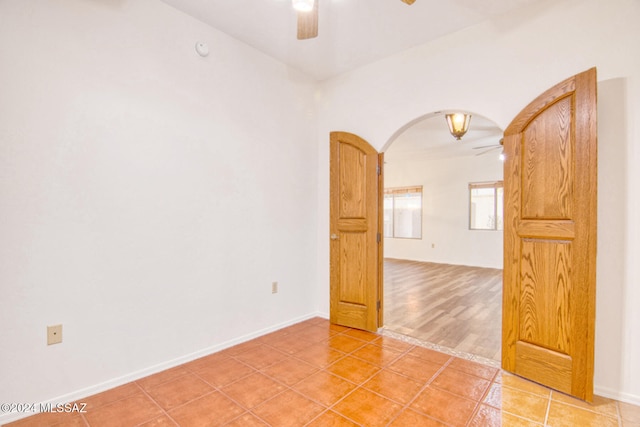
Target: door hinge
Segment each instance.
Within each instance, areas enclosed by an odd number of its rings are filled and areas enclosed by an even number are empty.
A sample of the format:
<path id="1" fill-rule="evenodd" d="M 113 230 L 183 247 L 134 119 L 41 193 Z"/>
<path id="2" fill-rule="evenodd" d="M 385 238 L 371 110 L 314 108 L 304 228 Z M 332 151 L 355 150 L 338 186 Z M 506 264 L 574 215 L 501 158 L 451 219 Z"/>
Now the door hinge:
<path id="1" fill-rule="evenodd" d="M 378 312 L 381 308 L 381 303 L 378 299 L 376 306 L 377 306 L 377 307 Z"/>
<path id="2" fill-rule="evenodd" d="M 377 175 L 381 175 L 381 168 L 379 164 L 377 166 Z"/>
<path id="3" fill-rule="evenodd" d="M 377 243 L 380 243 L 381 241 L 381 234 L 379 233 L 377 233 Z"/>

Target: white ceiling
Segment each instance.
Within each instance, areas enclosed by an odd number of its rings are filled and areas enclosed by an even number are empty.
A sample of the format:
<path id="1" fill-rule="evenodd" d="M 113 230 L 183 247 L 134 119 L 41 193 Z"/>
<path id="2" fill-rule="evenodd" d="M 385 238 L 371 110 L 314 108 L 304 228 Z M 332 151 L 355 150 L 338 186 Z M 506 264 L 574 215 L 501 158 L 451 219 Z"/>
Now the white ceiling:
<path id="1" fill-rule="evenodd" d="M 291 6 L 291 0 L 162 0 L 162 1 L 271 56 L 320 80 L 326 79 L 480 22 L 502 13 L 541 0 L 417 0 L 411 7 L 398 0 L 319 0 L 319 36 L 314 39 L 299 41 L 296 37 L 296 15 Z"/>
<path id="2" fill-rule="evenodd" d="M 437 112 L 415 123 L 396 138 L 389 148 L 385 152 L 385 163 L 394 164 L 392 163 L 429 159 L 429 160 L 438 159 L 481 155 L 494 157 L 498 162 L 498 157 L 501 151 L 500 140 L 503 135 L 502 130 L 492 121 L 479 115 L 471 115 L 469 130 L 459 142 L 449 132 L 444 113 Z"/>
<path id="3" fill-rule="evenodd" d="M 296 15 L 291 0 L 162 0 L 162 1 L 271 56 L 320 80 L 324 80 L 425 42 L 486 20 L 492 17 L 540 0 L 417 0 L 411 7 L 398 0 L 319 0 L 319 37 L 301 41 L 296 39 Z M 491 121 L 479 115 L 472 116 L 469 132 L 458 142 L 449 133 L 443 113 L 435 113 L 415 123 L 398 137 L 385 153 L 385 161 L 389 163 L 404 160 L 413 160 L 426 155 L 431 159 L 478 155 L 497 156 L 501 151 L 496 148 L 483 154 L 486 150 L 473 147 L 497 146 L 503 132 Z"/>

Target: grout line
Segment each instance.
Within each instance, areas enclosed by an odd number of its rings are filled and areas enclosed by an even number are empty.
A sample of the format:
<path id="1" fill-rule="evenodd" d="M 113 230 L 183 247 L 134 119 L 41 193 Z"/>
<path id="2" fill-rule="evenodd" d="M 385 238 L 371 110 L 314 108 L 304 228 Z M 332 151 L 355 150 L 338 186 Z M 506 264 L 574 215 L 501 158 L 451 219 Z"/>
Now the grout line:
<path id="1" fill-rule="evenodd" d="M 532 391 L 524 390 L 518 387 L 513 387 L 509 385 L 503 383 L 501 384 L 502 388 L 506 388 L 510 390 L 515 390 L 529 395 L 538 397 L 542 399 L 549 399 L 543 394 L 537 393 Z"/>
<path id="2" fill-rule="evenodd" d="M 589 404 L 589 407 L 580 406 L 571 402 L 558 401 L 558 400 L 553 398 L 553 393 L 557 393 L 563 396 L 565 396 L 571 399 L 575 399 L 582 403 L 586 403 L 568 394 L 552 390 L 551 389 L 552 396 L 552 400 L 556 401 L 559 404 L 586 411 L 599 415 L 604 416 L 610 418 L 618 418 L 619 422 L 622 419 L 619 408 L 619 401 L 612 399 L 606 399 L 614 403 L 616 408 L 616 414 L 612 415 L 607 413 L 596 410 L 594 404 Z"/>
<path id="3" fill-rule="evenodd" d="M 284 386 L 285 390 L 262 402 L 257 407 L 263 405 L 277 396 L 283 393 L 288 389 L 309 400 L 319 405 L 324 408 L 324 411 L 314 418 L 314 420 L 319 417 L 324 413 L 330 411 L 333 407 L 353 393 L 364 384 L 380 372 L 383 368 L 373 364 L 372 365 L 379 369 L 370 376 L 366 378 L 359 384 L 351 380 L 335 374 L 326 369 L 349 356 L 370 364 L 371 363 L 356 356 L 353 353 L 363 348 L 367 345 L 377 340 L 365 341 L 347 334 L 351 329 L 346 329 L 342 331 L 337 332 L 326 339 L 317 342 L 317 344 L 324 343 L 330 348 L 335 351 L 342 353 L 342 356 L 326 366 L 319 368 L 295 356 L 297 352 L 292 354 L 287 354 L 288 358 L 296 359 L 317 369 L 311 374 L 292 385 L 294 385 L 303 381 L 313 375 L 322 371 L 326 373 L 337 377 L 355 386 L 353 390 L 346 394 L 331 405 L 328 406 L 306 395 L 299 392 L 292 387 L 273 377 L 265 373 L 261 369 L 257 371 L 280 384 Z M 328 341 L 340 335 L 360 341 L 362 341 L 362 345 L 348 352 L 345 352 L 328 346 Z M 355 423 L 355 422 L 340 412 L 339 415 Z M 409 351 L 412 347 L 411 347 L 397 357 L 400 357 Z M 240 403 L 232 399 L 231 400 L 238 404 Z M 247 409 L 252 412 L 254 408 Z M 384 396 L 380 396 L 386 399 L 389 399 Z M 270 345 L 265 343 L 261 343 L 265 345 Z M 268 368 L 268 366 L 263 368 L 264 369 Z M 244 408 L 241 404 L 240 406 Z M 262 420 L 259 416 L 258 418 Z"/>
<path id="4" fill-rule="evenodd" d="M 215 389 L 220 391 L 222 387 L 226 387 L 227 386 L 235 383 L 254 374 L 259 371 L 247 364 L 243 362 L 232 357 L 231 358 L 235 361 L 251 369 L 253 371 L 245 375 L 241 376 L 226 384 L 218 386 L 210 382 L 199 374 L 198 372 L 193 372 L 193 374 L 206 383 L 211 386 Z"/>
<path id="5" fill-rule="evenodd" d="M 449 358 L 441 367 L 439 370 L 434 373 L 432 377 L 430 377 L 414 396 L 414 397 L 407 402 L 393 419 L 388 423 L 391 424 L 396 419 L 413 404 L 416 400 L 429 386 L 433 381 L 451 362 L 452 358 Z M 430 419 L 436 419 L 430 415 L 419 411 L 419 413 L 429 417 Z M 407 350 L 407 354 L 408 352 L 411 350 Z M 437 421 L 442 421 L 441 419 Z M 474 410 L 475 413 L 475 407 Z"/>
<path id="6" fill-rule="evenodd" d="M 547 426 L 549 418 L 550 410 L 552 399 L 552 393 L 550 389 L 548 396 L 548 399 L 546 411 L 543 424 L 545 426 Z"/>
<path id="7" fill-rule="evenodd" d="M 366 379 L 359 384 L 356 383 L 348 379 L 335 374 L 327 370 L 327 368 L 350 355 L 355 351 L 363 347 L 362 346 L 349 353 L 347 353 L 341 358 L 330 364 L 323 369 L 327 374 L 333 375 L 354 385 L 356 387 L 348 393 L 347 393 L 328 407 L 327 410 L 331 410 L 335 412 L 344 418 L 350 421 L 359 426 L 362 426 L 360 424 L 340 412 L 336 411 L 333 409 L 341 402 L 361 388 L 367 391 L 371 392 L 380 396 L 395 403 L 400 403 L 379 394 L 373 391 L 363 387 L 363 385 L 385 368 L 381 366 L 376 372 Z M 399 354 L 398 358 L 394 359 L 394 361 L 403 356 L 407 354 L 415 346 L 410 346 Z M 398 414 L 399 415 L 405 408 L 403 407 Z M 359 360 L 363 360 L 362 359 L 352 356 Z M 397 416 L 390 421 L 391 423 Z M 377 365 L 373 365 L 377 367 Z"/>
<path id="8" fill-rule="evenodd" d="M 271 427 L 271 424 L 267 422 L 268 421 L 264 419 L 254 412 L 252 411 L 254 410 L 250 410 L 246 412 L 252 415 L 262 422 L 267 426 Z M 228 424 L 232 423 L 231 422 L 227 423 Z"/>
<path id="9" fill-rule="evenodd" d="M 329 411 L 328 407 L 327 409 L 326 407 L 325 410 L 320 413 L 312 419 L 308 421 L 308 422 L 303 425 L 306 426 L 307 426 L 312 423 L 316 420 L 320 418 L 323 415 Z"/>
<path id="10" fill-rule="evenodd" d="M 274 378 L 267 376 L 261 372 L 257 371 L 249 375 L 253 375 L 258 373 L 280 384 L 284 387 L 283 390 L 269 397 L 258 404 L 251 408 L 247 407 L 228 394 L 221 388 L 219 390 L 220 393 L 235 403 L 239 406 L 247 411 L 251 411 L 255 408 L 262 405 L 267 402 L 273 399 L 286 391 L 291 388 L 282 382 L 278 381 Z M 225 385 L 224 387 L 235 384 L 235 383 L 240 381 L 241 379 L 235 382 Z M 247 376 L 242 378 L 247 378 Z"/>
<path id="11" fill-rule="evenodd" d="M 166 410 L 149 394 L 143 387 L 139 386 L 140 390 L 141 389 L 143 394 L 154 403 L 157 407 L 161 409 L 162 413 L 168 417 L 177 425 L 178 425 L 173 418 L 169 415 L 167 410 Z M 140 423 L 137 425 L 141 425 L 143 424 L 151 421 L 154 419 L 160 417 L 158 416 Z M 190 402 L 194 400 L 196 399 L 192 399 Z M 207 393 L 205 394 L 209 394 L 211 393 Z"/>
<path id="12" fill-rule="evenodd" d="M 222 390 L 221 388 L 217 390 L 221 395 L 225 397 L 244 410 L 244 412 L 239 415 L 225 424 L 228 424 L 239 418 L 245 414 L 250 413 L 268 425 L 271 425 L 252 411 L 261 406 L 274 399 L 285 392 L 290 388 L 285 385 L 285 387 L 283 390 L 264 400 L 253 407 L 249 408 Z M 234 384 L 231 383 L 227 385 Z"/>
<path id="13" fill-rule="evenodd" d="M 618 426 L 621 427 L 623 426 L 623 422 L 622 417 L 620 406 L 618 401 L 613 401 L 615 402 L 617 418 L 618 422 Z"/>
<path id="14" fill-rule="evenodd" d="M 470 417 L 465 424 L 467 426 L 469 426 L 477 416 L 480 410 L 482 405 L 482 401 L 478 401 L 476 404 L 476 406 L 473 411 Z"/>
<path id="15" fill-rule="evenodd" d="M 362 424 L 361 424 L 341 413 L 335 411 L 329 408 L 326 408 L 325 410 L 308 422 L 304 424 L 304 426 L 308 426 L 325 414 L 329 412 L 330 412 L 334 413 L 343 418 L 351 422 L 359 427 L 363 427 Z"/>
<path id="16" fill-rule="evenodd" d="M 538 426 L 545 427 L 546 425 L 543 421 L 543 423 L 538 422 L 526 417 L 501 409 L 501 412 L 506 413 L 515 418 L 526 421 L 531 424 Z"/>
<path id="17" fill-rule="evenodd" d="M 478 402 L 476 407 L 471 417 L 466 424 L 469 425 L 475 418 L 480 411 L 482 404 L 490 408 L 498 410 L 502 413 L 502 407 L 498 408 L 484 402 L 487 397 L 491 391 L 494 384 L 498 384 L 500 387 L 500 393 L 502 393 L 502 383 L 496 383 L 496 379 L 501 370 L 498 370 L 493 376 L 490 381 L 489 385 Z"/>

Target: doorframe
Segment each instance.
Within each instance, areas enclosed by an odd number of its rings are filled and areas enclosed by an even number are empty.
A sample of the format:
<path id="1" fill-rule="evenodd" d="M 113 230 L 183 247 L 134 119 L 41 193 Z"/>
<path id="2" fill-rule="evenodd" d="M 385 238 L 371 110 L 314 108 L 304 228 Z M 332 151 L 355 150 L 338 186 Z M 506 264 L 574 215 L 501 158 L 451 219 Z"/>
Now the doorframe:
<path id="1" fill-rule="evenodd" d="M 378 232 L 380 236 L 380 241 L 378 245 L 378 282 L 377 299 L 379 302 L 377 313 L 378 319 L 378 330 L 384 326 L 384 151 L 380 151 L 378 155 L 379 174 L 378 175 Z"/>

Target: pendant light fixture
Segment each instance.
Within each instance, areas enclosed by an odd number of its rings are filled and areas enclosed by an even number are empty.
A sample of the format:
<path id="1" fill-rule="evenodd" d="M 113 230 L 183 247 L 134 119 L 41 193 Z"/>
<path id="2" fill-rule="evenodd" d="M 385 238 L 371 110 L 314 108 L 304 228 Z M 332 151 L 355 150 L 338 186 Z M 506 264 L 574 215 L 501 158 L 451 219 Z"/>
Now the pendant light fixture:
<path id="1" fill-rule="evenodd" d="M 446 114 L 446 118 L 450 132 L 457 140 L 461 140 L 462 136 L 464 136 L 468 130 L 470 121 L 471 115 L 462 113 L 450 113 Z"/>
<path id="2" fill-rule="evenodd" d="M 298 11 L 303 12 L 310 12 L 314 7 L 314 0 L 292 0 L 293 2 L 293 8 Z"/>

